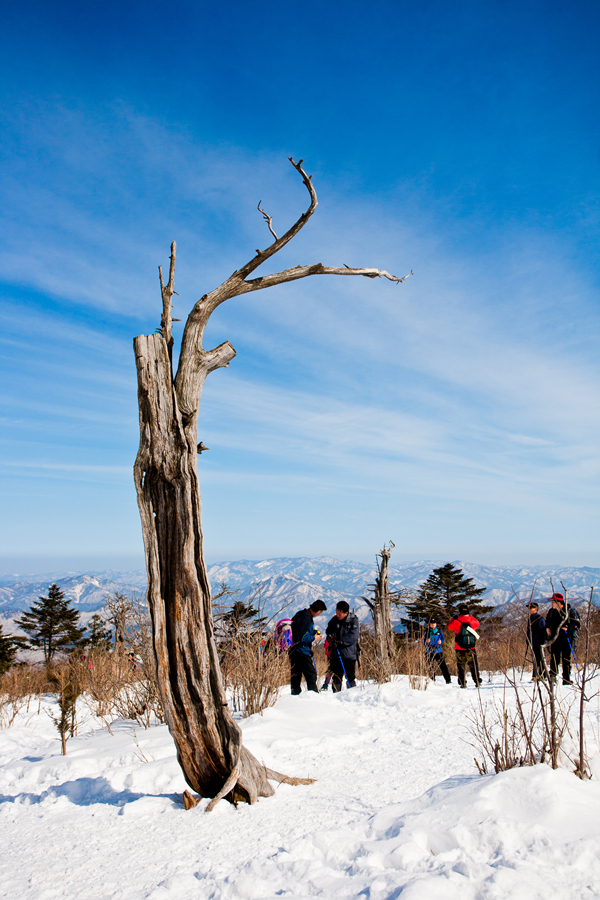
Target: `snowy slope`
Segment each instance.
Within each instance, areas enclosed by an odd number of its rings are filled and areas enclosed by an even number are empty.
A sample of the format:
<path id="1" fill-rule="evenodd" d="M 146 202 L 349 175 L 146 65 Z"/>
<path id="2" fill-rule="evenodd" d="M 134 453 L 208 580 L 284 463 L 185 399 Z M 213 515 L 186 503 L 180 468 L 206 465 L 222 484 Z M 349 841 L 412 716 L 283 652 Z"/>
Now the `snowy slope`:
<path id="1" fill-rule="evenodd" d="M 35 706 L 11 728 L 0 731 L 0 825 L 3 837 L 0 858 L 0 898 L 27 900 L 273 900 L 280 897 L 387 900 L 401 896 L 407 900 L 512 900 L 571 900 L 600 897 L 600 782 L 581 782 L 565 767 L 555 772 L 543 765 L 482 778 L 476 773 L 465 721 L 477 692 L 437 683 L 425 691 L 412 691 L 403 677 L 397 683 L 327 695 L 283 696 L 274 708 L 242 722 L 245 743 L 265 763 L 290 774 L 317 777 L 316 784 L 304 787 L 280 786 L 274 797 L 236 809 L 223 802 L 208 816 L 199 807 L 187 813 L 178 803 L 184 784 L 167 730 L 163 725 L 135 732 L 131 723 L 113 722 L 110 732 L 90 720 L 84 734 L 68 742 L 68 757 L 62 758 L 50 718 Z M 483 684 L 483 701 L 501 693 L 502 684 Z"/>

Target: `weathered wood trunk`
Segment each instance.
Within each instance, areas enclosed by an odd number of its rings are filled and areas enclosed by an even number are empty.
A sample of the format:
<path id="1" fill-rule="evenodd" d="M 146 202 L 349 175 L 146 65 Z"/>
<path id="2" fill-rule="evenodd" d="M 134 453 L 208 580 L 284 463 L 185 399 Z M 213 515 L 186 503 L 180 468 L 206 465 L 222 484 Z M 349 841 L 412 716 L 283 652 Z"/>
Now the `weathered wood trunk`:
<path id="1" fill-rule="evenodd" d="M 158 680 L 167 723 L 176 745 L 178 758 L 188 785 L 202 797 L 216 798 L 234 771 L 238 773 L 227 797 L 254 802 L 258 796 L 270 796 L 273 792 L 264 767 L 242 746 L 241 731 L 229 712 L 221 676 L 212 628 L 210 589 L 203 557 L 200 494 L 198 482 L 196 444 L 186 437 L 173 384 L 166 342 L 160 334 L 137 337 L 134 342 L 137 368 L 140 418 L 140 445 L 134 472 L 144 536 L 148 582 L 147 596 L 152 622 Z"/>
<path id="2" fill-rule="evenodd" d="M 310 206 L 280 239 L 275 235 L 271 218 L 259 207 L 275 240 L 264 251 L 258 250 L 253 258 L 218 287 L 197 301 L 186 321 L 176 378 L 172 375 L 172 298 L 174 293 L 175 243 L 171 245 L 171 264 L 167 286 L 159 266 L 163 310 L 159 333 L 137 337 L 134 341 L 138 380 L 140 443 L 134 473 L 144 540 L 148 581 L 147 598 L 151 617 L 158 683 L 167 723 L 176 744 L 178 759 L 188 784 L 200 796 L 213 798 L 208 810 L 222 797 L 253 803 L 258 797 L 274 793 L 269 780 L 306 785 L 312 780 L 289 778 L 261 765 L 242 744 L 240 730 L 228 710 L 213 631 L 210 589 L 203 556 L 200 492 L 197 469 L 197 421 L 204 380 L 211 371 L 229 364 L 236 352 L 228 341 L 208 351 L 202 345 L 206 323 L 220 304 L 233 297 L 313 275 L 358 275 L 400 283 L 406 280 L 374 268 L 327 267 L 320 264 L 300 266 L 250 280 L 249 275 L 286 245 L 310 219 L 318 203 L 312 181 L 299 164 L 289 159 L 309 192 Z M 184 803 L 191 807 L 198 801 L 186 791 Z"/>
<path id="3" fill-rule="evenodd" d="M 381 666 L 383 675 L 389 679 L 392 673 L 393 638 L 391 620 L 391 601 L 388 577 L 389 561 L 394 544 L 390 542 L 389 550 L 385 546 L 378 556 L 381 561 L 378 564 L 378 576 L 373 587 L 373 598 L 364 598 L 372 612 L 375 636 L 376 653 Z"/>

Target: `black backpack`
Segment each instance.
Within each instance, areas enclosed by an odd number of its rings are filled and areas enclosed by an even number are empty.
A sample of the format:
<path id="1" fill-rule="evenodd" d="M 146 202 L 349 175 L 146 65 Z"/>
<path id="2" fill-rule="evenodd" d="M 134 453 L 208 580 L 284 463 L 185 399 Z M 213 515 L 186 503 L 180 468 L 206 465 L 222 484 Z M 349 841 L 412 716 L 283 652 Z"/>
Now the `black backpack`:
<path id="1" fill-rule="evenodd" d="M 466 650 L 470 650 L 474 648 L 476 643 L 476 638 L 471 629 L 471 626 L 467 623 L 462 622 L 460 630 L 457 636 L 457 644 Z"/>

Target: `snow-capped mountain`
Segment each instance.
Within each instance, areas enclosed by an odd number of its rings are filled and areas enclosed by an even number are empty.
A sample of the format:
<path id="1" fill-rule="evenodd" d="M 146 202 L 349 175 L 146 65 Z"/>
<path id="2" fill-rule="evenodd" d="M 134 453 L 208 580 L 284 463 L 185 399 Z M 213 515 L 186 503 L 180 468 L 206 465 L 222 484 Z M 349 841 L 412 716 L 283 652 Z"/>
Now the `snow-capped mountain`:
<path id="1" fill-rule="evenodd" d="M 277 616 L 280 612 L 291 613 L 322 597 L 330 613 L 340 599 L 346 600 L 364 622 L 369 616 L 368 607 L 360 598 L 367 593 L 377 574 L 375 563 L 371 564 L 322 557 L 318 558 L 277 558 L 258 561 L 245 560 L 220 562 L 209 566 L 208 572 L 214 594 L 223 582 L 241 599 L 253 596 L 266 617 Z M 104 605 L 106 597 L 116 591 L 127 593 L 145 591 L 146 573 L 109 571 L 95 573 L 52 573 L 45 575 L 23 577 L 17 576 L 0 578 L 0 616 L 7 621 L 19 614 L 47 591 L 49 585 L 55 582 L 81 611 L 85 618 Z M 484 600 L 492 606 L 503 606 L 515 599 L 515 593 L 524 601 L 533 590 L 537 599 L 547 597 L 564 584 L 572 601 L 588 598 L 590 586 L 600 586 L 600 569 L 585 567 L 557 567 L 545 566 L 491 567 L 456 559 L 455 564 L 479 586 L 489 588 Z M 434 568 L 444 564 L 444 560 L 425 560 L 390 566 L 390 587 L 416 588 L 425 581 Z"/>
<path id="2" fill-rule="evenodd" d="M 50 584 L 55 583 L 81 612 L 92 612 L 102 607 L 105 603 L 106 597 L 116 591 L 127 593 L 135 592 L 144 593 L 146 586 L 146 576 L 144 572 L 119 572 L 108 570 L 103 572 L 87 573 L 61 572 L 30 576 L 3 576 L 0 580 L 0 614 L 4 618 L 10 618 L 29 608 L 33 602 L 46 595 Z"/>

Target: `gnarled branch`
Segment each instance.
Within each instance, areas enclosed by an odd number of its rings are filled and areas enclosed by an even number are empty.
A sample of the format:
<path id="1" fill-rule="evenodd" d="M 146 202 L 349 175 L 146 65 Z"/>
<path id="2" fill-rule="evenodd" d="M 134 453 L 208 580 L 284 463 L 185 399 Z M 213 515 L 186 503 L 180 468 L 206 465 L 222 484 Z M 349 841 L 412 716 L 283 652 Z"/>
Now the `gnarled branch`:
<path id="1" fill-rule="evenodd" d="M 222 357 L 226 360 L 207 367 L 206 353 L 202 346 L 203 335 L 210 316 L 221 303 L 236 296 L 315 275 L 358 275 L 369 278 L 383 278 L 396 283 L 402 283 L 413 273 L 400 277 L 383 270 L 368 267 L 362 268 L 324 266 L 320 263 L 294 267 L 272 274 L 248 280 L 252 272 L 286 245 L 304 226 L 317 207 L 317 196 L 311 179 L 302 167 L 302 160 L 296 163 L 290 156 L 290 162 L 301 176 L 310 196 L 310 205 L 283 237 L 277 238 L 265 251 L 258 251 L 256 256 L 233 274 L 217 288 L 200 298 L 189 315 L 184 331 L 179 364 L 175 384 L 180 410 L 189 419 L 195 415 L 199 405 L 204 379 L 207 373 L 220 365 L 226 365 L 236 353 L 229 343 L 230 355 Z M 271 223 L 271 219 L 258 203 L 258 208 L 266 219 L 271 233 L 275 236 Z"/>
<path id="2" fill-rule="evenodd" d="M 265 210 L 261 208 L 261 201 L 259 201 L 257 208 L 260 211 L 267 223 L 269 230 L 275 239 L 278 240 L 277 234 L 275 232 L 272 226 L 272 217 L 268 215 L 268 214 Z"/>

